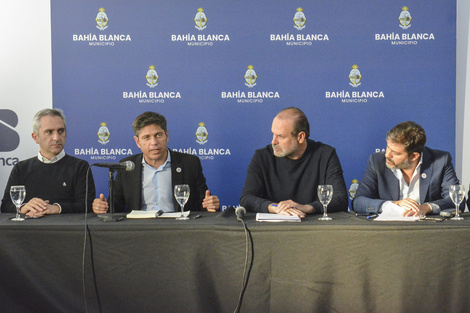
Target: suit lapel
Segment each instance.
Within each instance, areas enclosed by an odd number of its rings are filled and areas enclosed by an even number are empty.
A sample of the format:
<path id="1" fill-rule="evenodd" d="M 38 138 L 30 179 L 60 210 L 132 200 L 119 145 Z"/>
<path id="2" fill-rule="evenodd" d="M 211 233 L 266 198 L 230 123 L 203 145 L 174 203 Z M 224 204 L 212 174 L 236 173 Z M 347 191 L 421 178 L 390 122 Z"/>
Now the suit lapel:
<path id="1" fill-rule="evenodd" d="M 172 185 L 172 189 L 173 189 L 175 185 L 182 184 L 183 184 L 182 161 L 181 157 L 177 154 L 170 151 L 171 159 L 171 168 L 172 176 L 171 174 Z M 173 198 L 173 202 L 175 211 L 178 211 L 180 207 L 175 198 Z"/>
<path id="2" fill-rule="evenodd" d="M 399 200 L 400 197 L 399 182 L 393 171 L 386 167 L 387 182 L 388 181 L 389 182 L 389 186 L 390 198 L 394 201 Z"/>
<path id="3" fill-rule="evenodd" d="M 423 160 L 421 165 L 420 174 L 420 204 L 422 204 L 426 202 L 426 197 L 428 193 L 432 175 L 432 164 L 431 155 L 428 153 L 426 148 L 424 148 L 423 153 Z"/>
<path id="4" fill-rule="evenodd" d="M 172 181 L 172 185 L 182 184 L 183 182 L 182 167 L 182 160 L 180 156 L 170 151 L 171 155 L 171 161 Z"/>
<path id="5" fill-rule="evenodd" d="M 128 209 L 133 210 L 140 210 L 142 206 L 142 177 L 142 161 L 143 155 L 142 153 L 134 160 L 135 166 L 134 170 L 137 174 L 130 172 L 126 173 L 126 177 L 125 175 L 127 181 L 124 181 L 121 183 L 130 185 L 131 187 L 127 189 L 133 194 L 127 195 L 128 199 L 134 199 L 133 203 L 129 203 Z"/>

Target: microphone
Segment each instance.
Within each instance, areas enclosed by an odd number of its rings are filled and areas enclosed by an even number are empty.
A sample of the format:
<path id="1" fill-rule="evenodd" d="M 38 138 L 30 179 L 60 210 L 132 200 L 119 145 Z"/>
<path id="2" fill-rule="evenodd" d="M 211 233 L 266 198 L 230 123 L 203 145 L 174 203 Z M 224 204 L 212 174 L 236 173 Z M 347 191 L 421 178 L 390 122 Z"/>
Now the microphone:
<path id="1" fill-rule="evenodd" d="M 130 161 L 124 161 L 126 162 L 114 163 L 96 163 L 92 165 L 94 166 L 103 167 L 111 169 L 123 169 L 126 171 L 132 171 L 135 167 L 135 166 L 134 162 Z"/>
<path id="2" fill-rule="evenodd" d="M 246 209 L 244 207 L 240 206 L 238 206 L 235 210 L 236 217 L 238 221 L 241 221 L 245 215 L 246 213 Z"/>

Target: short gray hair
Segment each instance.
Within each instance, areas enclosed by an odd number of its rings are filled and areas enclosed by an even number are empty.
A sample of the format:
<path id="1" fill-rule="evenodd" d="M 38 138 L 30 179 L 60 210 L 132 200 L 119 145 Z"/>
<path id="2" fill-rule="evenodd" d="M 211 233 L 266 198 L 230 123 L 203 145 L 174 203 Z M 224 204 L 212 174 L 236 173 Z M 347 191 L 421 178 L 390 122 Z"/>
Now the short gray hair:
<path id="1" fill-rule="evenodd" d="M 64 126 L 66 127 L 66 123 L 65 116 L 62 110 L 60 109 L 51 109 L 47 108 L 49 109 L 43 109 L 36 113 L 33 119 L 33 132 L 37 134 L 39 133 L 40 123 L 40 119 L 44 116 L 56 116 L 60 117 L 63 121 L 64 122 Z"/>

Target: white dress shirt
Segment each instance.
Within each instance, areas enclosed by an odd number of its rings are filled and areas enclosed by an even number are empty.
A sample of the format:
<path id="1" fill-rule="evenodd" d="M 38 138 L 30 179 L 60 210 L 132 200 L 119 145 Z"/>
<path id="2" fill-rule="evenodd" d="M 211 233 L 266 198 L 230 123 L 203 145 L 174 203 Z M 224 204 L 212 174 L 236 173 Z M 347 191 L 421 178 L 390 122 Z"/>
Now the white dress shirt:
<path id="1" fill-rule="evenodd" d="M 401 170 L 396 168 L 390 170 L 392 171 L 399 181 L 400 200 L 408 198 L 415 200 L 420 205 L 420 193 L 419 189 L 420 185 L 420 170 L 422 162 L 422 153 L 420 159 L 414 171 L 411 179 L 409 184 L 407 184 L 404 178 L 403 174 Z M 381 209 L 382 213 L 386 210 L 390 210 L 392 206 L 395 206 L 392 201 L 387 201 L 382 204 Z"/>

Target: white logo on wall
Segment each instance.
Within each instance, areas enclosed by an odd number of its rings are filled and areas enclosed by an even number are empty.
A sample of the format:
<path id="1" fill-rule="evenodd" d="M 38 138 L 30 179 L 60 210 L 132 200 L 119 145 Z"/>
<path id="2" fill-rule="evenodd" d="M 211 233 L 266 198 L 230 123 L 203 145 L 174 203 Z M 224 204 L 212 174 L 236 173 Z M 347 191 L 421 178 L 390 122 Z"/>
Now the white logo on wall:
<path id="1" fill-rule="evenodd" d="M 405 6 L 402 9 L 402 11 L 399 16 L 399 21 L 400 25 L 399 26 L 403 29 L 409 29 L 407 28 L 411 27 L 411 22 L 412 18 L 408 8 L 409 7 Z"/>
<path id="2" fill-rule="evenodd" d="M 247 69 L 244 76 L 245 81 L 245 85 L 249 87 L 250 88 L 254 87 L 256 85 L 257 75 L 252 64 L 247 67 Z"/>
<path id="3" fill-rule="evenodd" d="M 205 148 L 201 147 L 197 148 L 191 147 L 186 148 L 174 148 L 173 151 L 177 151 L 183 153 L 190 154 L 196 156 L 200 158 L 200 160 L 204 160 L 209 161 L 214 160 L 219 157 L 224 157 L 231 156 L 231 152 L 229 148 L 211 147 Z M 204 123 L 200 122 L 197 129 L 195 134 L 196 136 L 196 142 L 201 145 L 207 144 L 208 132 Z"/>
<path id="4" fill-rule="evenodd" d="M 156 87 L 155 91 L 136 90 L 132 91 L 122 91 L 122 98 L 125 99 L 135 100 L 139 103 L 165 103 L 166 100 L 174 100 L 183 98 L 180 91 L 175 91 L 159 90 Z M 150 65 L 148 70 L 146 74 L 146 85 L 151 88 L 155 88 L 158 84 L 159 76 L 156 70 L 154 65 Z M 141 75 L 139 73 L 139 78 Z"/>
<path id="5" fill-rule="evenodd" d="M 95 19 L 97 24 L 96 28 L 97 27 L 100 30 L 105 30 L 108 26 L 107 27 L 108 21 L 108 17 L 106 13 L 104 8 L 100 8 L 98 13 Z"/>
<path id="6" fill-rule="evenodd" d="M 206 28 L 207 18 L 204 12 L 203 8 L 198 8 L 197 12 L 194 19 L 195 25 L 196 23 L 195 28 L 201 31 L 205 29 Z"/>
<path id="7" fill-rule="evenodd" d="M 301 7 L 297 8 L 297 9 L 293 19 L 294 21 L 294 26 L 297 30 L 301 30 L 305 28 L 306 18 L 302 8 Z"/>
<path id="8" fill-rule="evenodd" d="M 80 156 L 78 157 L 88 159 L 92 161 L 118 160 L 126 156 L 132 155 L 133 151 L 129 148 L 97 148 L 93 146 L 89 147 L 74 147 L 73 150 L 75 156 Z M 98 142 L 103 145 L 109 143 L 110 133 L 106 122 L 102 122 L 99 129 L 97 133 L 98 138 Z"/>
<path id="9" fill-rule="evenodd" d="M 344 103 L 365 103 L 371 100 L 385 98 L 384 92 L 380 90 L 360 90 L 354 91 L 342 90 L 337 91 L 325 91 L 325 99 L 337 99 Z M 358 65 L 354 64 L 351 69 L 348 76 L 349 80 L 349 85 L 355 88 L 361 85 L 362 75 L 360 71 Z"/>
<path id="10" fill-rule="evenodd" d="M 229 34 L 218 33 L 214 33 L 210 34 L 204 33 L 194 34 L 189 32 L 187 33 L 171 34 L 170 38 L 172 42 L 180 42 L 185 43 L 189 46 L 198 47 L 210 47 L 214 45 L 214 42 L 230 42 L 230 38 Z M 196 14 L 194 18 L 195 28 L 200 31 L 206 30 L 208 18 L 205 13 L 203 8 L 198 8 Z"/>
<path id="11" fill-rule="evenodd" d="M 109 143 L 110 133 L 109 129 L 107 128 L 107 124 L 104 122 L 103 121 L 100 125 L 100 127 L 97 134 L 98 136 L 99 141 L 97 141 L 103 145 Z"/>
<path id="12" fill-rule="evenodd" d="M 361 83 L 362 76 L 358 66 L 357 65 L 353 65 L 351 71 L 350 69 L 349 77 L 350 85 L 354 87 L 357 87 L 362 84 Z"/>
<path id="13" fill-rule="evenodd" d="M 262 103 L 266 100 L 271 99 L 280 99 L 279 91 L 245 91 L 240 90 L 236 91 L 221 91 L 221 99 L 236 99 L 237 103 Z M 254 69 L 253 65 L 249 65 L 244 75 L 245 85 L 250 88 L 256 87 L 257 75 Z"/>
<path id="14" fill-rule="evenodd" d="M 329 41 L 329 36 L 325 32 L 324 34 L 318 33 L 311 33 L 304 29 L 306 28 L 306 16 L 301 7 L 298 7 L 294 15 L 293 20 L 294 24 L 293 26 L 296 30 L 304 32 L 294 33 L 287 32 L 285 33 L 271 33 L 269 36 L 269 40 L 272 42 L 277 42 L 284 43 L 288 46 L 311 46 L 315 43 L 319 43 L 325 41 Z"/>
<path id="15" fill-rule="evenodd" d="M 79 34 L 72 34 L 72 40 L 75 42 L 82 42 L 86 43 L 90 46 L 113 46 L 117 43 L 122 42 L 131 42 L 132 40 L 130 34 L 109 34 L 103 33 L 97 34 L 91 33 Z M 100 8 L 98 13 L 95 19 L 97 25 L 95 26 L 101 31 L 107 30 L 109 20 L 104 8 Z"/>
<path id="16" fill-rule="evenodd" d="M 155 69 L 155 67 L 156 66 L 153 65 L 149 66 L 149 70 L 148 70 L 146 75 L 147 85 L 148 86 L 151 88 L 153 88 L 158 85 L 158 78 L 159 78 L 158 74 Z"/>
<path id="17" fill-rule="evenodd" d="M 197 139 L 197 141 L 196 142 L 202 145 L 206 143 L 207 143 L 208 133 L 208 132 L 205 126 L 205 123 L 201 122 L 200 122 L 197 129 L 195 134 Z"/>
<path id="18" fill-rule="evenodd" d="M 389 33 L 375 33 L 375 41 L 381 41 L 390 42 L 391 45 L 418 45 L 420 42 L 433 41 L 436 39 L 433 33 L 424 32 L 416 33 L 408 32 L 398 33 L 393 32 Z M 411 23 L 412 19 L 411 14 L 408 7 L 404 6 L 398 18 L 399 22 L 399 27 L 405 30 L 411 27 Z"/>

